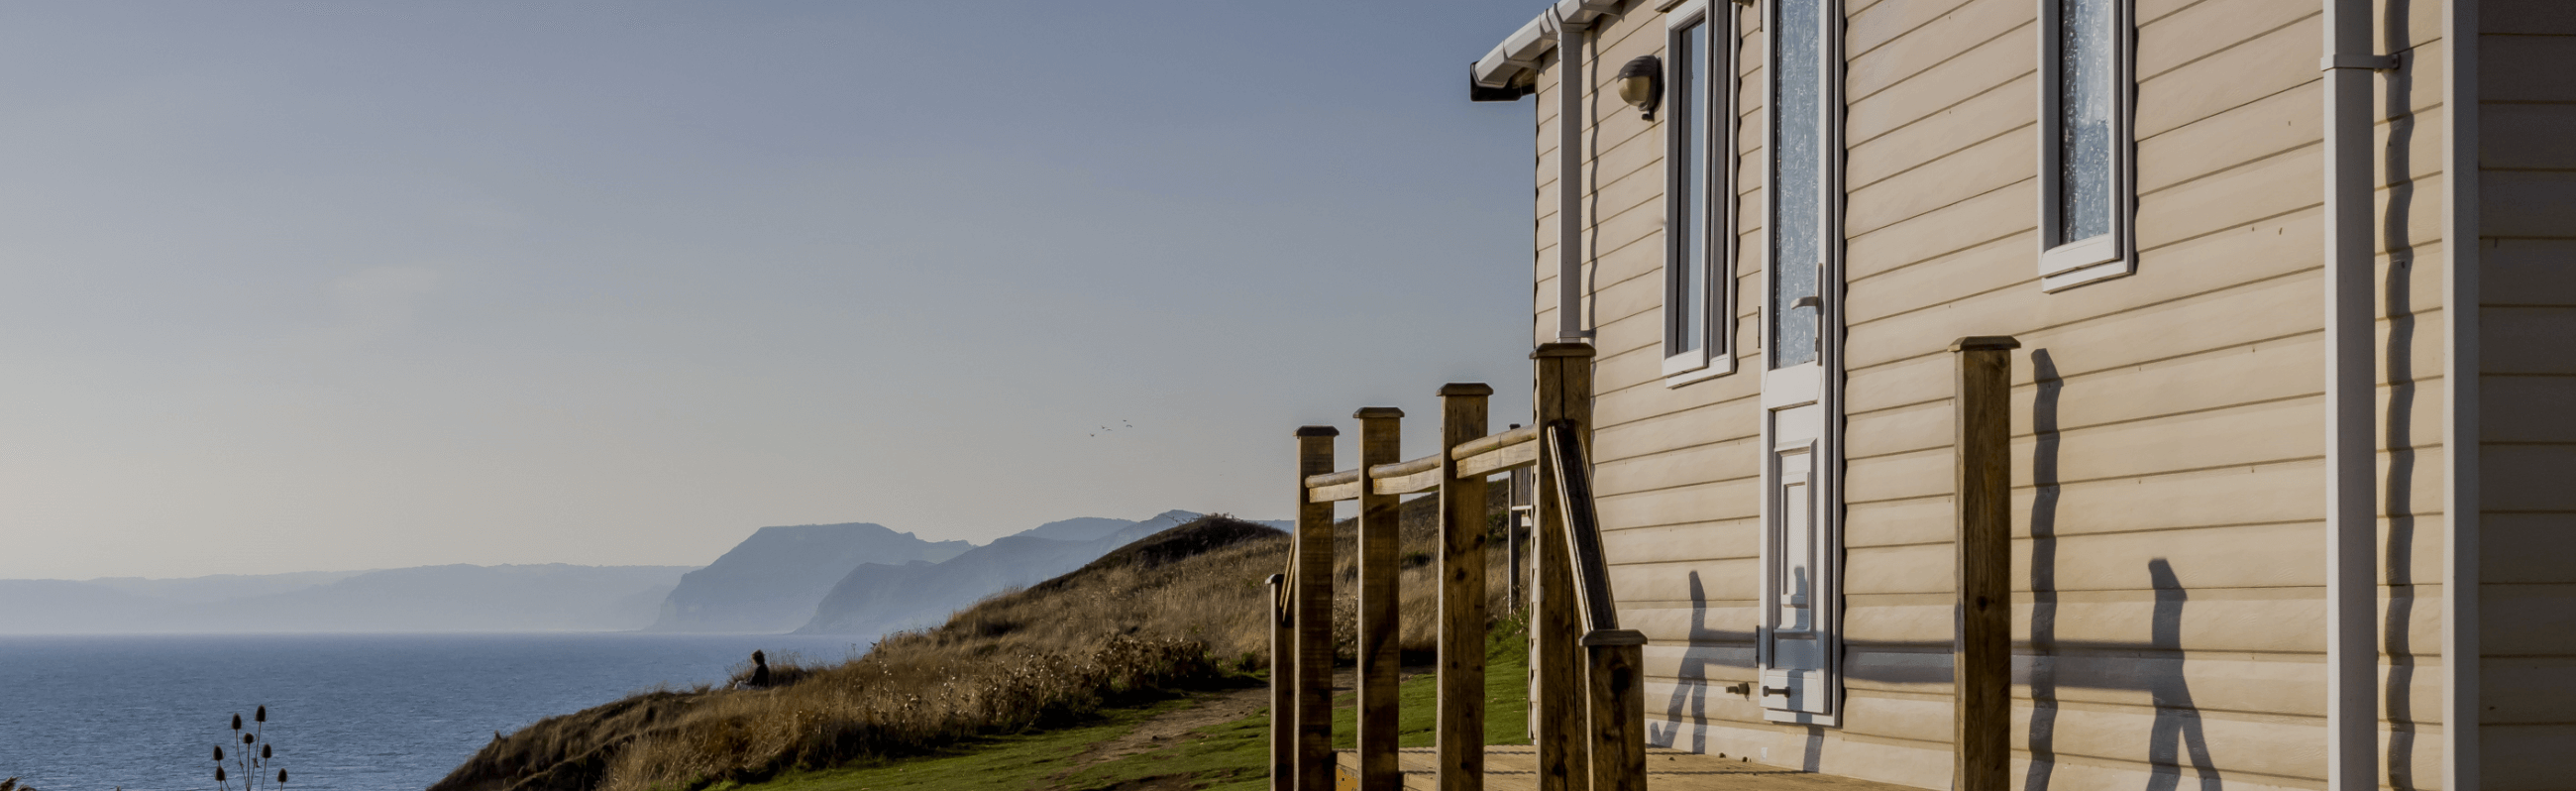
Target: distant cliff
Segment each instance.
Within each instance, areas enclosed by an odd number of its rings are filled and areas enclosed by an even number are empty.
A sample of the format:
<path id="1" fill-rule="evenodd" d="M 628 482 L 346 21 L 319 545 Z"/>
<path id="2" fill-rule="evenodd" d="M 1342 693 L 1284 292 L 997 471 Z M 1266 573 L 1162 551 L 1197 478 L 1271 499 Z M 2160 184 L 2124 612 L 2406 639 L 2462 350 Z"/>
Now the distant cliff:
<path id="1" fill-rule="evenodd" d="M 851 569 L 815 606 L 798 633 L 869 635 L 942 623 L 954 612 L 993 594 L 1033 584 L 1073 570 L 1139 538 L 1200 518 L 1201 514 L 1176 510 L 1138 521 L 1091 518 L 1058 521 L 997 540 L 940 563 L 868 564 Z"/>
<path id="2" fill-rule="evenodd" d="M 706 567 L 684 575 L 663 601 L 650 631 L 685 632 L 778 633 L 794 629 L 811 618 L 816 602 L 852 569 L 863 564 L 897 564 L 944 561 L 968 550 L 972 545 L 964 541 L 929 542 L 873 523 L 764 527 Z"/>

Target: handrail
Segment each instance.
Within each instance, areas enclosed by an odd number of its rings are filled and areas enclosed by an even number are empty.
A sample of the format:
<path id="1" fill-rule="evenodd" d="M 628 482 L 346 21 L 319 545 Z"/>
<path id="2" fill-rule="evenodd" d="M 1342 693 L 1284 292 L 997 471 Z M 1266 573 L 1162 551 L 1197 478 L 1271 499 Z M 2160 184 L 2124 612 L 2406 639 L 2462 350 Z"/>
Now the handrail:
<path id="1" fill-rule="evenodd" d="M 1305 485 L 1311 489 L 1357 482 L 1361 474 L 1360 470 L 1356 468 L 1308 476 L 1304 480 Z"/>
<path id="2" fill-rule="evenodd" d="M 1369 467 L 1370 493 L 1381 495 L 1407 495 L 1439 489 L 1443 482 L 1442 456 L 1437 453 L 1417 459 Z"/>
<path id="3" fill-rule="evenodd" d="M 1451 458 L 1462 461 L 1495 449 L 1532 441 L 1538 438 L 1538 429 L 1535 426 L 1508 430 L 1469 441 L 1461 444 L 1451 451 Z"/>
<path id="4" fill-rule="evenodd" d="M 1437 469 L 1441 461 L 1440 455 L 1436 453 L 1419 458 L 1393 463 L 1376 465 L 1368 468 L 1368 476 L 1373 479 L 1402 477 L 1425 471 Z"/>
<path id="5" fill-rule="evenodd" d="M 1578 606 L 1587 632 L 1586 644 L 1612 644 L 1595 641 L 1623 637 L 1604 634 L 1621 631 L 1611 589 L 1589 482 L 1588 467 L 1573 421 L 1560 419 L 1546 426 L 1546 439 L 1555 474 L 1559 503 L 1566 528 L 1568 554 Z"/>

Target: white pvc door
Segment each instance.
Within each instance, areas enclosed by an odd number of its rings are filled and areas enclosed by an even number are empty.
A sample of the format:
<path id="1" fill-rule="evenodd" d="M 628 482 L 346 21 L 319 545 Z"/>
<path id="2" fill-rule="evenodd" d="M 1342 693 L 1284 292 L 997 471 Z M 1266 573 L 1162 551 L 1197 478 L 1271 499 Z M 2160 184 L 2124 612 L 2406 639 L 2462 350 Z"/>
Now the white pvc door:
<path id="1" fill-rule="evenodd" d="M 1772 111 L 1766 193 L 1770 201 L 1763 320 L 1763 583 L 1759 646 L 1760 700 L 1772 720 L 1832 724 L 1838 707 L 1838 583 L 1837 492 L 1839 407 L 1833 385 L 1839 378 L 1838 318 L 1839 184 L 1839 14 L 1828 0 L 1779 0 L 1769 3 L 1772 59 L 1768 72 Z"/>
<path id="2" fill-rule="evenodd" d="M 1831 550 L 1824 542 L 1819 461 L 1824 409 L 1821 402 L 1766 410 L 1772 421 L 1765 545 L 1765 582 L 1761 698 L 1766 710 L 1830 715 L 1828 704 L 1834 697 L 1830 684 L 1826 625 L 1833 600 L 1822 589 Z"/>

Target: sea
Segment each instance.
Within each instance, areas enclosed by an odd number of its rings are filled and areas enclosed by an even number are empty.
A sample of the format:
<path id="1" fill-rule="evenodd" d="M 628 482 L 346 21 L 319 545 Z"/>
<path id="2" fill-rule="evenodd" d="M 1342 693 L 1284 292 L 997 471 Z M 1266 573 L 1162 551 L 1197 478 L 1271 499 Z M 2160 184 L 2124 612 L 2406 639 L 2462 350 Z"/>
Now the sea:
<path id="1" fill-rule="evenodd" d="M 648 689 L 721 683 L 754 649 L 816 661 L 839 661 L 867 648 L 845 637 L 756 635 L 550 634 L 319 635 L 0 636 L 0 775 L 41 791 L 140 791 L 215 790 L 213 747 L 239 740 L 228 727 L 235 712 L 250 726 L 257 705 L 269 708 L 263 739 L 275 749 L 274 766 L 289 770 L 289 788 L 316 791 L 419 791 L 442 777 L 500 734 Z"/>

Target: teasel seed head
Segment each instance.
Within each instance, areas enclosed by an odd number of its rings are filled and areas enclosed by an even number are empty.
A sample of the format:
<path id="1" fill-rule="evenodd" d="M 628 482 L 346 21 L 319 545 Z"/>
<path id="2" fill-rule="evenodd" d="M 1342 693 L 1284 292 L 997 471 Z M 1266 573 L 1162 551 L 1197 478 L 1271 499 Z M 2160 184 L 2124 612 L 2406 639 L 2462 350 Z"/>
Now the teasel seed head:
<path id="1" fill-rule="evenodd" d="M 213 760 L 219 762 L 224 759 L 224 753 L 221 746 L 217 746 L 213 748 Z"/>
<path id="2" fill-rule="evenodd" d="M 267 718 L 267 713 L 264 704 L 257 706 L 254 718 L 254 721 L 264 723 Z"/>
<path id="3" fill-rule="evenodd" d="M 220 782 L 227 781 L 227 776 L 223 767 L 217 766 L 216 779 Z"/>
<path id="4" fill-rule="evenodd" d="M 237 731 L 241 730 L 243 726 L 241 717 L 237 712 L 232 716 L 230 729 Z"/>
<path id="5" fill-rule="evenodd" d="M 279 769 L 277 777 L 277 782 L 281 785 L 288 783 L 288 775 L 286 769 Z"/>
<path id="6" fill-rule="evenodd" d="M 248 734 L 242 734 L 242 742 L 245 744 L 252 744 L 255 740 L 255 736 Z"/>
<path id="7" fill-rule="evenodd" d="M 269 744 L 261 744 L 260 757 L 264 760 L 273 757 L 273 750 Z"/>

